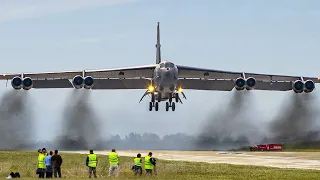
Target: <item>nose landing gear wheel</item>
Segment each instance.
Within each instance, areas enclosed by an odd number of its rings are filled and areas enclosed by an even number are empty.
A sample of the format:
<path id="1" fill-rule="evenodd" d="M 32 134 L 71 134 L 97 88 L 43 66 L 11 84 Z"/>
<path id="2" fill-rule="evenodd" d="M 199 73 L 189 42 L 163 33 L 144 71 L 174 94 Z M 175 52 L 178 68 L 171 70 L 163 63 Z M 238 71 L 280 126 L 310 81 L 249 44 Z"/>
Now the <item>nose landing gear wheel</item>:
<path id="1" fill-rule="evenodd" d="M 170 110 L 169 109 L 169 102 L 166 102 L 166 111 Z"/>
<path id="2" fill-rule="evenodd" d="M 149 111 L 152 111 L 153 105 L 153 103 L 151 102 L 149 102 Z"/>
<path id="3" fill-rule="evenodd" d="M 157 102 L 155 102 L 155 110 L 158 111 L 159 107 L 159 103 Z"/>
<path id="4" fill-rule="evenodd" d="M 177 92 L 175 95 L 175 102 L 178 103 L 179 99 L 179 94 Z"/>
<path id="5" fill-rule="evenodd" d="M 172 102 L 172 111 L 175 111 L 175 102 Z"/>

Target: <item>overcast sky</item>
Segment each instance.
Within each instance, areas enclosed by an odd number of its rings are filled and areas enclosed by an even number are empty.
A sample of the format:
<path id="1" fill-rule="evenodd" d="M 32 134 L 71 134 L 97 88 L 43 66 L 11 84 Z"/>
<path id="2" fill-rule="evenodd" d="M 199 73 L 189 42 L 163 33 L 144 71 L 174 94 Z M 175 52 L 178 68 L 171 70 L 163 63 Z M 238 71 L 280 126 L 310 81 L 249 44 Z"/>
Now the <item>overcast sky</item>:
<path id="1" fill-rule="evenodd" d="M 0 5 L 0 73 L 77 70 L 105 68 L 150 64 L 155 63 L 156 24 L 160 20 L 162 52 L 162 57 L 177 64 L 235 71 L 310 76 L 320 76 L 320 24 L 320 2 L 316 0 L 265 0 L 261 1 L 201 0 L 157 0 L 57 0 L 53 1 L 31 0 L 24 2 L 16 0 L 1 0 Z M 187 98 L 182 105 L 178 104 L 174 113 L 165 111 L 165 103 L 161 103 L 159 112 L 148 112 L 149 99 L 145 99 L 142 103 L 138 103 L 145 90 L 92 91 L 91 101 L 97 115 L 103 120 L 100 127 L 104 132 L 125 134 L 131 132 L 155 132 L 161 135 L 178 132 L 194 133 L 206 118 L 209 112 L 218 107 L 227 100 L 231 92 L 186 91 Z M 36 113 L 35 120 L 40 127 L 61 123 L 61 113 L 72 90 L 34 90 L 30 91 L 33 109 Z M 292 92 L 267 92 L 255 91 L 252 98 L 256 105 L 254 109 L 250 109 L 257 118 L 257 122 L 268 121 L 282 103 Z M 52 132 L 43 129 L 37 132 L 49 135 L 38 139 L 50 139 L 57 130 L 53 127 Z M 11 86 L 4 81 L 0 85 L 0 94 L 10 90 Z"/>

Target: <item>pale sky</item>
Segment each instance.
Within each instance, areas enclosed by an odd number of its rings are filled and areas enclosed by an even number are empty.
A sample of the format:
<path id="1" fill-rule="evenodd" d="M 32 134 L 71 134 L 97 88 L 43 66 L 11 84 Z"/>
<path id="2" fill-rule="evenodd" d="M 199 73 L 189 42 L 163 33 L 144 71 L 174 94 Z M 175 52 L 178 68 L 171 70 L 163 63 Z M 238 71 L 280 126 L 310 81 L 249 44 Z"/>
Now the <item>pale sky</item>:
<path id="1" fill-rule="evenodd" d="M 31 0 L 24 2 L 16 0 L 1 0 L 0 5 L 0 73 L 77 70 L 107 68 L 150 64 L 155 63 L 156 24 L 160 22 L 161 33 L 162 57 L 177 64 L 224 70 L 308 76 L 320 76 L 320 34 L 320 2 L 316 0 L 263 0 L 259 1 L 249 0 L 238 1 L 234 0 L 160 0 L 57 0 L 53 1 Z M 107 90 L 92 92 L 92 103 L 99 117 L 103 119 L 100 127 L 105 132 L 124 134 L 131 132 L 146 132 L 151 127 L 155 128 L 151 131 L 161 134 L 180 132 L 194 133 L 208 113 L 225 101 L 231 92 L 185 91 L 188 99 L 182 105 L 178 104 L 175 112 L 165 112 L 165 103 L 160 104 L 159 112 L 148 112 L 148 97 L 139 105 L 139 101 L 145 90 Z M 33 100 L 31 105 L 37 113 L 35 120 L 41 127 L 61 122 L 60 116 L 71 90 L 38 90 L 32 89 L 30 93 Z M 277 110 L 283 100 L 293 92 L 267 92 L 255 91 L 254 95 L 255 109 L 251 109 L 257 117 L 257 121 L 267 121 Z M 0 93 L 10 90 L 11 86 L 4 81 L 0 85 Z M 38 133 L 49 133 L 44 139 L 50 139 L 56 130 L 50 131 L 43 129 Z"/>

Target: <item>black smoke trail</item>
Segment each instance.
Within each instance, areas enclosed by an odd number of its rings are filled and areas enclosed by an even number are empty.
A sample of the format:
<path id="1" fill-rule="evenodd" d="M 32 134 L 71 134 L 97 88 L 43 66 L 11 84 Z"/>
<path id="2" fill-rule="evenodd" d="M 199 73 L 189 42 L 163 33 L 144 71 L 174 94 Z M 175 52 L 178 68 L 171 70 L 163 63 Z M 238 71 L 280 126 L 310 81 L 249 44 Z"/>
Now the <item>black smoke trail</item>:
<path id="1" fill-rule="evenodd" d="M 0 101 L 1 105 L 0 114 L 0 149 L 22 149 L 29 143 L 31 143 L 32 139 L 32 131 L 33 122 L 32 121 L 32 111 L 31 107 L 32 103 L 30 103 L 29 96 L 29 92 L 22 90 L 10 90 L 3 95 Z"/>
<path id="2" fill-rule="evenodd" d="M 64 110 L 62 122 L 63 134 L 57 139 L 61 149 L 68 150 L 78 150 L 82 149 L 85 150 L 95 148 L 95 149 L 99 148 L 100 133 L 99 124 L 98 126 L 99 119 L 95 113 L 90 102 L 90 90 L 83 89 L 85 90 L 74 90 L 71 94 L 70 98 L 67 99 L 66 106 Z"/>
<path id="3" fill-rule="evenodd" d="M 305 141 L 309 141 L 308 137 L 308 133 L 314 130 L 319 130 L 317 128 L 315 119 L 318 114 L 315 107 L 313 108 L 315 104 L 316 95 L 312 93 L 308 94 L 302 93 L 304 94 L 299 94 L 293 93 L 286 102 L 284 102 L 279 110 L 278 114 L 271 122 L 269 128 L 271 135 L 276 138 L 280 142 L 290 142 Z"/>
<path id="4" fill-rule="evenodd" d="M 250 142 L 250 137 L 255 136 L 257 130 L 254 124 L 254 116 L 256 116 L 246 112 L 252 112 L 252 93 L 249 91 L 234 91 L 231 98 L 226 100 L 228 103 L 225 105 L 220 106 L 216 109 L 214 109 L 212 113 L 208 115 L 207 121 L 203 124 L 203 127 L 196 142 L 196 145 L 198 148 L 211 149 L 213 148 L 218 149 L 235 148 L 246 144 Z M 232 143 L 234 138 L 239 139 L 239 144 Z"/>

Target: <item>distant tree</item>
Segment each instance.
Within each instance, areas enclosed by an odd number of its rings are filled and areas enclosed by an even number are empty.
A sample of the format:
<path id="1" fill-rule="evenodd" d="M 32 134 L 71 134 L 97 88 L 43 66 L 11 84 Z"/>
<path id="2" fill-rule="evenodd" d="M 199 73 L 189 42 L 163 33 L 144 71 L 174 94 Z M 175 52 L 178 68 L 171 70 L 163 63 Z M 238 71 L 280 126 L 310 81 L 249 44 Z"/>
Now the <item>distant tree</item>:
<path id="1" fill-rule="evenodd" d="M 134 142 L 141 141 L 141 134 L 137 133 L 134 133 L 132 132 L 127 135 L 126 136 L 126 141 L 130 141 Z"/>
<path id="2" fill-rule="evenodd" d="M 156 142 L 160 141 L 160 138 L 157 134 L 153 133 L 145 133 L 141 136 L 141 140 L 144 141 L 149 141 Z"/>
<path id="3" fill-rule="evenodd" d="M 120 142 L 121 140 L 121 139 L 120 135 L 116 134 L 118 135 L 112 135 L 110 138 L 111 141 L 115 141 Z"/>

